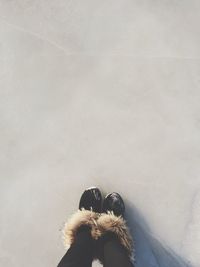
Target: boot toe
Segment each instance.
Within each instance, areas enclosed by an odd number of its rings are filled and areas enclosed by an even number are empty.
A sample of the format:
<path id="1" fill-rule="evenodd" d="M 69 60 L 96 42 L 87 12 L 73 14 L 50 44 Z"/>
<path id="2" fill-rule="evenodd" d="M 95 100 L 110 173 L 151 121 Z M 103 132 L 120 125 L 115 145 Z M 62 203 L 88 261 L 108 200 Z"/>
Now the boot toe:
<path id="1" fill-rule="evenodd" d="M 122 198 L 118 193 L 114 192 L 109 194 L 105 197 L 103 204 L 103 212 L 111 211 L 112 212 L 117 216 L 122 216 L 123 218 L 125 211 L 125 207 L 124 202 Z"/>
<path id="2" fill-rule="evenodd" d="M 83 193 L 80 199 L 79 206 L 80 211 L 83 208 L 87 210 L 92 210 L 92 211 L 100 213 L 101 211 L 101 206 L 102 198 L 100 190 L 96 187 L 91 187 L 87 189 L 83 192 Z"/>

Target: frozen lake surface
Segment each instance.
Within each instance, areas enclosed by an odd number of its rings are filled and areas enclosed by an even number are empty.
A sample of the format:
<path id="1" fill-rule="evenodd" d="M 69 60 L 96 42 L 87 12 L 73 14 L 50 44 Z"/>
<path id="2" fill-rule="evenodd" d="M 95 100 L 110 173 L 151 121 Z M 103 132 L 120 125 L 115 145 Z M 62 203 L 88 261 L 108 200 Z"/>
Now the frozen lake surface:
<path id="1" fill-rule="evenodd" d="M 0 165 L 0 266 L 9 267 L 55 267 L 65 252 L 62 243 L 60 230 L 68 216 L 77 209 L 79 198 L 83 190 L 92 185 L 99 186 L 105 194 L 117 190 L 125 199 L 127 210 L 127 221 L 135 239 L 137 267 L 200 267 L 200 36 L 199 32 L 200 16 L 200 2 L 194 0 L 188 1 L 138 1 L 54 0 L 18 0 L 12 1 L 0 0 L 0 142 L 1 150 Z"/>

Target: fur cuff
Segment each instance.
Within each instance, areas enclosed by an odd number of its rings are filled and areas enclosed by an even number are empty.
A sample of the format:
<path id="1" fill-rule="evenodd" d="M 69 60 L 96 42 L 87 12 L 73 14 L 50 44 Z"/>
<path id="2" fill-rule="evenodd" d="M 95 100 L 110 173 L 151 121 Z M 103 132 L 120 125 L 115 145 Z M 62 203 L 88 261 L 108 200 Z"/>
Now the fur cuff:
<path id="1" fill-rule="evenodd" d="M 95 212 L 83 209 L 77 211 L 73 214 L 72 215 L 65 224 L 63 231 L 63 236 L 64 246 L 67 248 L 73 243 L 75 239 L 76 233 L 78 229 L 81 225 L 87 225 L 91 227 L 91 234 L 94 239 L 98 238 L 97 237 L 96 233 L 97 229 L 97 225 L 96 220 L 98 219 L 99 215 L 99 213 L 95 213 Z"/>
<path id="2" fill-rule="evenodd" d="M 97 221 L 98 231 L 95 232 L 95 235 L 97 235 L 96 239 L 100 237 L 107 232 L 113 232 L 118 238 L 120 242 L 125 248 L 130 258 L 134 261 L 134 250 L 133 241 L 125 220 L 120 216 L 115 216 L 113 212 L 107 212 L 109 213 L 104 213 L 99 217 Z"/>

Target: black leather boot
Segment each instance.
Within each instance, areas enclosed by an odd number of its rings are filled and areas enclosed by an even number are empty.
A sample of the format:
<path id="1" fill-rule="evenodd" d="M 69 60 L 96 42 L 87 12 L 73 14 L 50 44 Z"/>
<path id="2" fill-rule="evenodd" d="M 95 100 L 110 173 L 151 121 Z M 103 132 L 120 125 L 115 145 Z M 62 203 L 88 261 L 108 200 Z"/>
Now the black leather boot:
<path id="1" fill-rule="evenodd" d="M 124 217 L 125 209 L 125 205 L 123 200 L 119 193 L 114 192 L 109 194 L 104 198 L 102 210 L 102 212 L 106 213 L 111 212 L 113 212 L 115 216 L 120 216 Z"/>
<path id="2" fill-rule="evenodd" d="M 101 213 L 102 199 L 101 191 L 96 187 L 91 187 L 87 189 L 86 189 L 83 193 L 80 199 L 79 205 L 79 209 L 82 210 L 82 209 L 89 210 L 90 210 L 97 213 Z"/>
<path id="3" fill-rule="evenodd" d="M 124 218 L 125 209 L 125 205 L 123 200 L 119 193 L 114 192 L 107 195 L 106 196 L 103 201 L 102 210 L 101 216 L 98 218 L 97 223 L 98 233 L 97 231 L 98 239 L 96 245 L 96 258 L 101 262 L 99 263 L 104 264 L 104 247 L 106 243 L 117 239 L 122 246 L 125 253 L 130 260 L 134 255 L 134 249 L 132 237 L 129 231 L 129 229 Z"/>
<path id="4" fill-rule="evenodd" d="M 63 231 L 64 239 L 63 237 L 64 243 L 64 244 L 67 248 L 73 244 L 75 240 L 77 233 L 78 233 L 85 230 L 90 229 L 91 235 L 94 240 L 96 240 L 98 236 L 97 235 L 97 231 L 98 231 L 96 222 L 100 215 L 102 203 L 102 196 L 100 190 L 96 187 L 90 187 L 83 192 L 80 198 L 79 205 L 79 209 L 76 211 L 70 216 L 65 224 Z"/>

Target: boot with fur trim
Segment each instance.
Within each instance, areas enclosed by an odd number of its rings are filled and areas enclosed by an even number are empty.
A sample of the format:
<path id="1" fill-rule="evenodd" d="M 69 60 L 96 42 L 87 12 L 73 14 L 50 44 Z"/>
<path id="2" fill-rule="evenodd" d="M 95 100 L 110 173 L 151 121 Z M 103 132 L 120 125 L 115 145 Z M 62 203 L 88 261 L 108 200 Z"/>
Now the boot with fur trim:
<path id="1" fill-rule="evenodd" d="M 97 223 L 97 229 L 98 229 L 95 233 L 95 239 L 98 239 L 97 244 L 97 254 L 95 257 L 101 262 L 99 263 L 103 263 L 103 254 L 102 245 L 107 239 L 112 238 L 112 236 L 116 237 L 124 248 L 127 254 L 131 261 L 135 262 L 135 257 L 134 259 L 135 254 L 133 242 L 130 232 L 127 226 L 125 221 L 122 216 L 117 216 L 111 211 L 110 213 L 109 211 L 106 213 L 102 213 L 102 215 L 98 218 Z"/>
<path id="2" fill-rule="evenodd" d="M 86 225 L 87 227 L 88 225 L 91 230 L 91 235 L 94 239 L 97 238 L 96 232 L 97 230 L 97 225 L 96 221 L 100 215 L 102 198 L 100 190 L 96 187 L 90 187 L 83 192 L 80 198 L 79 205 L 79 210 L 77 211 L 73 214 L 71 216 L 65 224 L 63 231 L 63 234 L 64 244 L 66 248 L 69 248 L 74 241 L 78 230 L 80 230 L 81 226 Z"/>

